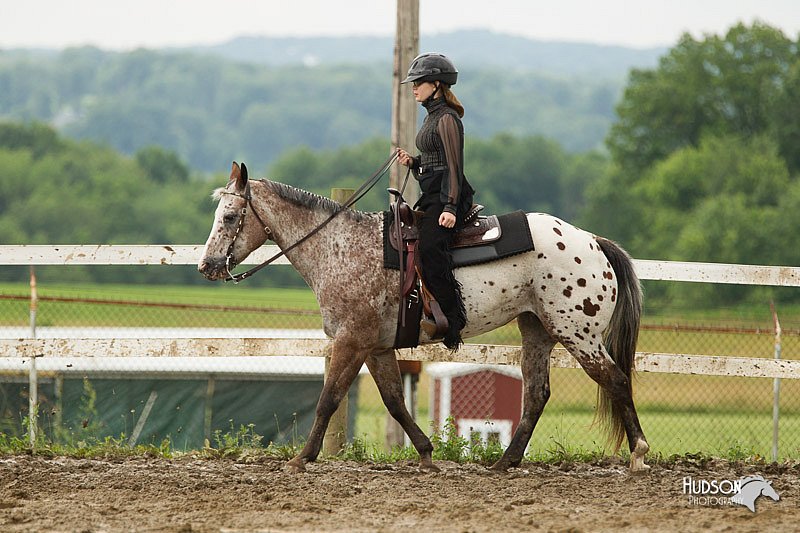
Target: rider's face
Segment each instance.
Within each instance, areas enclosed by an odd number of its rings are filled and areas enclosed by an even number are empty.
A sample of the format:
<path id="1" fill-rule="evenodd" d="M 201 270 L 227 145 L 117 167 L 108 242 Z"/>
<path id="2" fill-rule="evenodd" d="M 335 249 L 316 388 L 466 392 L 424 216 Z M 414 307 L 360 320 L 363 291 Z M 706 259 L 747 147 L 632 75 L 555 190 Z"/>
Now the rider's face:
<path id="1" fill-rule="evenodd" d="M 412 89 L 416 102 L 423 102 L 432 95 L 436 88 L 435 84 L 432 82 L 414 82 L 412 85 Z"/>

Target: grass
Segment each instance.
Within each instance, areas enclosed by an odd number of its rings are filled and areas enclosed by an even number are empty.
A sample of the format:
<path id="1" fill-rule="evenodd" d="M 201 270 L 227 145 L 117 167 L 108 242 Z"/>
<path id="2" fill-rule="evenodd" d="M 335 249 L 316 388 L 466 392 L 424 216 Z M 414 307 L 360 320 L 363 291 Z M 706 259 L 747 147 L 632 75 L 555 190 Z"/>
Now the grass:
<path id="1" fill-rule="evenodd" d="M 204 287 L 178 286 L 84 285 L 78 284 L 48 285 L 38 287 L 39 299 L 37 322 L 38 326 L 70 327 L 228 327 L 321 329 L 318 304 L 310 289 L 259 289 L 243 290 L 242 286 L 228 284 L 223 291 L 219 286 Z M 28 300 L 0 300 L 0 326 L 19 326 L 28 324 L 29 304 Z M 27 284 L 6 284 L 0 284 L 0 295 L 28 296 L 30 291 Z M 110 305 L 97 302 L 48 301 L 44 298 L 84 299 L 89 300 L 111 300 L 131 303 Z"/>
<path id="2" fill-rule="evenodd" d="M 750 409 L 707 408 L 686 411 L 644 408 L 640 409 L 640 419 L 652 447 L 651 456 L 660 463 L 686 457 L 716 457 L 732 461 L 765 462 L 770 449 L 771 421 L 769 414 Z M 207 441 L 201 450 L 176 450 L 169 437 L 156 444 L 129 446 L 126 434 L 115 437 L 103 436 L 99 426 L 88 423 L 76 432 L 59 434 L 51 439 L 40 433 L 33 448 L 25 438 L 0 433 L 0 454 L 33 453 L 50 456 L 70 456 L 80 458 L 113 458 L 144 456 L 169 458 L 188 455 L 211 459 L 224 458 L 240 461 L 256 461 L 262 459 L 288 460 L 299 452 L 302 440 L 295 435 L 291 443 L 279 445 L 270 442 L 267 446 L 252 424 L 235 427 L 231 420 L 228 431 L 215 431 L 211 442 Z M 591 405 L 580 405 L 575 400 L 558 396 L 548 405 L 535 431 L 526 456 L 527 461 L 558 464 L 568 464 L 603 461 L 612 453 L 602 442 L 603 437 L 598 427 L 592 427 L 593 413 Z M 409 447 L 395 447 L 386 451 L 381 444 L 383 433 L 371 434 L 363 431 L 362 424 L 371 417 L 386 421 L 385 411 L 361 404 L 356 429 L 360 435 L 346 446 L 334 459 L 384 463 L 419 460 L 416 451 Z M 500 458 L 504 449 L 496 440 L 486 443 L 461 437 L 456 428 L 455 422 L 451 417 L 441 430 L 433 430 L 434 459 L 490 465 Z M 797 459 L 800 451 L 795 444 L 800 433 L 800 412 L 787 413 L 781 419 L 784 444 L 779 451 L 782 459 Z M 98 406 L 88 379 L 84 385 L 86 393 L 81 397 L 80 408 L 87 420 L 97 419 Z M 419 418 L 423 428 L 428 417 L 424 411 Z M 628 454 L 623 451 L 619 456 L 626 462 Z"/>
<path id="3" fill-rule="evenodd" d="M 640 421 L 653 453 L 663 456 L 682 455 L 688 453 L 701 453 L 724 457 L 746 453 L 748 457 L 771 457 L 772 418 L 770 412 L 761 414 L 684 411 L 664 412 L 645 409 L 639 409 Z M 594 424 L 594 411 L 590 406 L 581 410 L 564 409 L 556 405 L 548 405 L 538 423 L 528 448 L 528 455 L 537 458 L 565 455 L 567 451 L 591 457 L 613 454 L 613 450 L 606 444 L 605 434 L 601 428 Z M 782 433 L 778 452 L 780 458 L 800 459 L 800 414 L 783 414 L 781 418 Z M 355 429 L 366 443 L 380 443 L 383 439 L 384 415 L 369 416 L 360 414 Z M 453 456 L 449 443 L 442 451 L 446 459 Z M 417 418 L 424 429 L 428 419 L 426 414 Z M 458 441 L 455 446 L 462 447 Z"/>
<path id="4" fill-rule="evenodd" d="M 298 443 L 283 445 L 269 444 L 265 446 L 253 427 L 244 425 L 224 433 L 216 432 L 214 445 L 207 442 L 203 450 L 175 451 L 169 438 L 156 445 L 144 445 L 128 446 L 126 435 L 83 441 L 79 445 L 52 442 L 40 437 L 32 448 L 27 440 L 0 433 L 0 455 L 34 454 L 49 457 L 63 456 L 84 459 L 117 460 L 130 457 L 150 457 L 168 459 L 184 457 L 233 460 L 239 462 L 256 462 L 264 460 L 287 460 L 297 455 L 301 449 Z M 453 419 L 449 419 L 442 432 L 434 432 L 432 439 L 435 447 L 433 457 L 434 461 L 450 461 L 460 463 L 474 463 L 489 466 L 501 457 L 504 449 L 497 443 L 470 442 L 458 436 Z M 552 438 L 548 445 L 540 449 L 530 448 L 524 459 L 529 462 L 567 466 L 583 463 L 605 463 L 610 457 L 603 448 L 594 444 L 586 445 L 570 441 L 570 435 L 560 434 L 558 438 Z M 395 447 L 388 451 L 364 438 L 355 438 L 338 455 L 319 458 L 323 460 L 341 460 L 384 464 L 415 462 L 420 458 L 412 447 Z M 764 455 L 739 443 L 734 444 L 715 453 L 701 452 L 684 452 L 669 454 L 653 450 L 649 457 L 649 463 L 669 464 L 682 461 L 687 458 L 695 462 L 706 462 L 717 458 L 738 463 L 768 463 Z M 629 454 L 623 452 L 618 459 L 625 464 L 629 459 Z M 782 461 L 793 464 L 797 461 Z"/>
<path id="5" fill-rule="evenodd" d="M 664 456 L 681 455 L 687 453 L 711 453 L 727 458 L 732 450 L 745 450 L 752 456 L 770 457 L 772 442 L 772 395 L 773 379 L 640 373 L 635 381 L 635 397 L 641 424 L 654 453 Z M 593 426 L 596 385 L 580 369 L 551 369 L 551 397 L 537 425 L 529 446 L 529 454 L 551 456 L 560 449 L 576 450 L 593 455 L 613 452 L 607 445 L 602 427 Z M 800 383 L 783 379 L 780 406 L 779 458 L 800 458 Z M 387 415 L 374 382 L 369 376 L 363 376 L 359 383 L 359 406 L 357 414 L 355 432 L 369 442 L 383 442 Z M 425 430 L 431 430 L 429 376 L 423 371 L 418 388 L 418 424 Z"/>
<path id="6" fill-rule="evenodd" d="M 37 287 L 39 296 L 56 296 L 121 299 L 125 300 L 179 303 L 235 305 L 251 305 L 265 307 L 275 307 L 317 311 L 318 307 L 314 294 L 307 288 L 255 288 L 242 284 L 217 284 L 205 286 L 161 285 L 89 284 L 74 283 L 64 284 L 41 284 Z M 0 294 L 15 294 L 29 296 L 30 290 L 28 283 L 0 283 Z"/>

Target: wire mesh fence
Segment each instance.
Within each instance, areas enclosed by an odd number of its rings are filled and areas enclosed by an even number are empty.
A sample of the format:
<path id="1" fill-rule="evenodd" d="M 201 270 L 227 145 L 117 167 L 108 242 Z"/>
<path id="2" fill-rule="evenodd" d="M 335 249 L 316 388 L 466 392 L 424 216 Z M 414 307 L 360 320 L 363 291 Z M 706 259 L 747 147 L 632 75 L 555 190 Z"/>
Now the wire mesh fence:
<path id="1" fill-rule="evenodd" d="M 322 383 L 324 363 L 320 358 L 272 357 L 164 358 L 46 358 L 38 360 L 40 426 L 52 438 L 78 441 L 88 435 L 122 435 L 137 442 L 159 442 L 168 438 L 177 449 L 199 448 L 220 433 L 249 425 L 267 441 L 299 443 L 309 430 Z M 260 289 L 97 285 L 40 285 L 34 332 L 31 326 L 30 291 L 26 284 L 0 285 L 0 337 L 94 338 L 213 337 L 322 338 L 321 321 L 313 296 L 307 289 Z M 633 385 L 641 423 L 653 450 L 664 455 L 694 453 L 771 457 L 776 426 L 778 458 L 800 458 L 800 382 L 782 379 L 776 395 L 776 381 L 770 378 L 725 377 L 641 372 Z M 429 433 L 441 429 L 448 416 L 453 418 L 462 437 L 506 444 L 520 417 L 521 379 L 515 367 L 478 367 L 448 363 L 425 364 L 416 379 L 415 412 L 419 425 Z M 767 303 L 762 317 L 756 319 L 706 318 L 688 320 L 645 316 L 637 349 L 647 352 L 773 358 L 777 348 Z M 562 449 L 610 451 L 600 428 L 593 426 L 597 387 L 580 369 L 551 369 L 551 396 L 528 449 L 533 454 Z M 398 440 L 373 380 L 363 371 L 351 390 L 349 435 L 380 447 Z M 24 435 L 28 406 L 28 359 L 2 359 L 0 371 L 0 432 Z M 780 357 L 798 359 L 800 333 L 787 318 L 780 339 Z M 516 345 L 521 341 L 514 323 L 469 342 Z"/>

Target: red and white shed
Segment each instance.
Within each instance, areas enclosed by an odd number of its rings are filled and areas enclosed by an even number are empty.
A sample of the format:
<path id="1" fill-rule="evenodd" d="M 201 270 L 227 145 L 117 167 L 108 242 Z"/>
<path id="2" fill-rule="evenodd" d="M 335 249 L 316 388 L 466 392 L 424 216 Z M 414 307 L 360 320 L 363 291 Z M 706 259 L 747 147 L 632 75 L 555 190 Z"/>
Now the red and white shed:
<path id="1" fill-rule="evenodd" d="M 485 444 L 491 439 L 496 439 L 506 448 L 510 443 L 511 437 L 516 429 L 522 413 L 522 375 L 519 367 L 503 365 L 487 365 L 464 363 L 433 363 L 425 366 L 425 371 L 431 376 L 430 415 L 435 425 L 440 431 L 444 429 L 448 417 L 453 417 L 459 436 L 471 441 L 478 436 Z"/>

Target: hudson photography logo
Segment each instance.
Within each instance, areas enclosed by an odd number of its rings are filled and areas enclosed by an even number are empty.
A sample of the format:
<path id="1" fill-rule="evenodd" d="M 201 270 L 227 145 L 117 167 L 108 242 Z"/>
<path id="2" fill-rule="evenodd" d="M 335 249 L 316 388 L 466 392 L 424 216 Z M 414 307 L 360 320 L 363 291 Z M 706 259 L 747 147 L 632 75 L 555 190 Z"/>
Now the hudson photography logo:
<path id="1" fill-rule="evenodd" d="M 761 496 L 766 496 L 777 502 L 780 498 L 770 482 L 759 475 L 741 478 L 737 480 L 721 479 L 705 479 L 690 477 L 684 477 L 682 481 L 682 493 L 687 496 L 690 505 L 711 506 L 709 507 L 739 505 L 747 507 L 751 512 L 755 512 L 755 502 Z"/>

